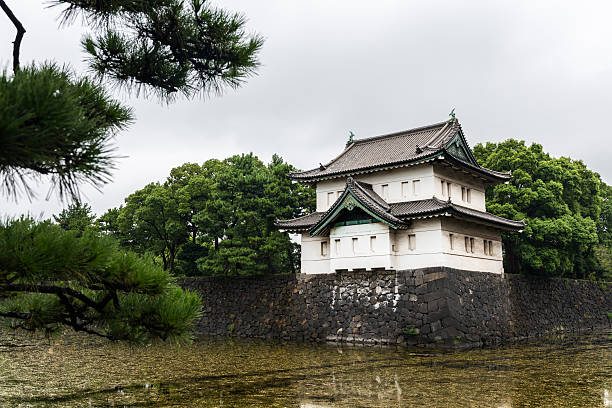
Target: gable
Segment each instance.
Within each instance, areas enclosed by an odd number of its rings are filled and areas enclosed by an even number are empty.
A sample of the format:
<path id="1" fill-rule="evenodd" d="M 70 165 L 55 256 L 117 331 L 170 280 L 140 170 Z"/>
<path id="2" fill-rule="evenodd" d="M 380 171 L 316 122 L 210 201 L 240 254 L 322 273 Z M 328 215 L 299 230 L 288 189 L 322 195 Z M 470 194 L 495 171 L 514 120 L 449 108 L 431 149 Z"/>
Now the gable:
<path id="1" fill-rule="evenodd" d="M 470 148 L 467 145 L 467 143 L 461 131 L 462 130 L 458 130 L 454 136 L 448 141 L 444 148 L 452 155 L 457 158 L 472 164 L 478 166 L 478 164 L 471 152 Z"/>
<path id="2" fill-rule="evenodd" d="M 313 236 L 317 235 L 334 225 L 336 221 L 340 222 L 364 220 L 369 219 L 373 220 L 367 222 L 381 222 L 393 228 L 397 228 L 398 226 L 382 217 L 370 208 L 367 204 L 362 202 L 349 188 L 344 193 L 316 225 L 313 226 L 310 233 Z M 355 211 L 355 215 L 346 214 Z"/>
<path id="3" fill-rule="evenodd" d="M 360 208 L 357 207 L 350 211 L 346 208 L 339 212 L 337 216 L 333 221 L 331 225 L 335 227 L 338 226 L 342 226 L 364 224 L 375 223 L 379 222 L 376 218 L 367 213 Z"/>
<path id="4" fill-rule="evenodd" d="M 318 222 L 309 229 L 310 235 L 313 236 L 327 233 L 330 228 L 334 226 L 336 222 L 342 222 L 348 225 L 366 223 L 375 223 L 380 222 L 392 228 L 396 229 L 405 223 L 392 214 L 390 205 L 374 192 L 370 184 L 357 182 L 352 177 L 348 177 L 346 181 L 346 187 L 343 193 L 330 208 L 326 211 Z"/>

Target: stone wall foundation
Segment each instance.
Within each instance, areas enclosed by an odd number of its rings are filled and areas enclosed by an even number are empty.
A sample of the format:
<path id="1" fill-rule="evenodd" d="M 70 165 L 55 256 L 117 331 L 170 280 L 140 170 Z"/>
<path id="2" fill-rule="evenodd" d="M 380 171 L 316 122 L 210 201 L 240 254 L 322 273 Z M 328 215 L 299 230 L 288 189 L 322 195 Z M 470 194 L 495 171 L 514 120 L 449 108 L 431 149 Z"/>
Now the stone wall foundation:
<path id="1" fill-rule="evenodd" d="M 420 346 L 452 346 L 497 344 L 514 340 L 570 332 L 581 332 L 611 328 L 612 284 L 564 279 L 539 279 L 520 276 L 465 271 L 439 267 L 397 271 L 346 272 L 316 275 L 284 275 L 241 277 L 218 277 L 186 278 L 182 280 L 183 287 L 198 291 L 203 297 L 203 315 L 197 327 L 199 334 L 219 336 L 235 336 L 289 340 L 326 341 L 373 344 L 398 344 Z"/>

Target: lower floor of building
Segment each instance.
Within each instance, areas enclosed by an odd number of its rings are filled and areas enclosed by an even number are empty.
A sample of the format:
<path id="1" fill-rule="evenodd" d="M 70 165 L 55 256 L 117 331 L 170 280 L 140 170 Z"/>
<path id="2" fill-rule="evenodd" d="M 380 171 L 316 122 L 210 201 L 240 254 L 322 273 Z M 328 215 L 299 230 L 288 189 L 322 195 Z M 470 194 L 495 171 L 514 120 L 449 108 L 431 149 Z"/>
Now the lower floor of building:
<path id="1" fill-rule="evenodd" d="M 335 226 L 330 229 L 328 236 L 313 236 L 303 232 L 301 239 L 301 273 L 312 274 L 345 271 L 383 269 L 388 270 L 400 270 L 444 266 L 458 269 L 503 274 L 503 254 L 500 230 L 483 225 L 447 216 L 436 217 L 413 220 L 408 228 L 396 229 L 380 222 L 361 224 Z"/>

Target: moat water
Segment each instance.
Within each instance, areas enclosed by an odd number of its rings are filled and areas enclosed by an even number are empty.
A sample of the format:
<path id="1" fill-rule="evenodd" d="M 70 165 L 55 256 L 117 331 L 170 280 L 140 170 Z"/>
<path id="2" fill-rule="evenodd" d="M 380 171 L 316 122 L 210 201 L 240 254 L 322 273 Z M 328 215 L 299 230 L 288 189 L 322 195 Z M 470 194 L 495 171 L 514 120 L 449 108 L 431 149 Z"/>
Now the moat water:
<path id="1" fill-rule="evenodd" d="M 433 351 L 425 349 L 354 347 L 317 344 L 273 343 L 260 341 L 200 339 L 193 344 L 180 346 L 164 344 L 133 346 L 72 335 L 47 341 L 9 334 L 0 332 L 0 407 L 292 407 L 311 408 L 334 407 L 612 407 L 612 332 L 573 340 L 551 339 L 548 344 L 532 343 L 464 351 Z"/>

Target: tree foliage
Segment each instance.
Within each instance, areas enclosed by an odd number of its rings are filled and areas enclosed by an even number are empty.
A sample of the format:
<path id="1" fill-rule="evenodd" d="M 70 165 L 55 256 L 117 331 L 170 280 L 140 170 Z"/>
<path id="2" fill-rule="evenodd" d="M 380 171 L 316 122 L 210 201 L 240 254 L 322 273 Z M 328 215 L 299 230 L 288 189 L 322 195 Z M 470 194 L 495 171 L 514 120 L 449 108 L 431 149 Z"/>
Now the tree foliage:
<path id="1" fill-rule="evenodd" d="M 244 16 L 208 6 L 204 0 L 145 0 L 53 0 L 53 4 L 63 7 L 63 21 L 70 24 L 79 14 L 89 22 L 93 33 L 83 39 L 84 50 L 89 57 L 91 72 L 99 79 L 126 88 L 155 93 L 167 101 L 177 94 L 191 96 L 199 92 L 220 92 L 226 86 L 236 88 L 258 68 L 257 55 L 263 43 L 261 36 L 246 33 Z M 61 196 L 79 200 L 79 185 L 89 183 L 98 188 L 110 181 L 113 164 L 111 138 L 132 121 L 132 111 L 111 98 L 99 81 L 95 82 L 85 77 L 78 77 L 69 69 L 52 62 L 20 68 L 19 60 L 20 48 L 25 29 L 4 0 L 0 0 L 0 7 L 17 29 L 13 54 L 13 75 L 5 71 L 0 74 L 0 123 L 0 188 L 9 196 L 16 197 L 22 189 L 30 198 L 33 194 L 27 180 L 48 177 Z"/>
<path id="2" fill-rule="evenodd" d="M 513 176 L 508 184 L 497 185 L 487 189 L 486 195 L 488 211 L 501 216 L 517 220 L 525 219 L 526 225 L 524 233 L 506 233 L 503 238 L 506 268 L 509 272 L 586 278 L 603 275 L 597 260 L 596 249 L 602 245 L 610 249 L 609 237 L 610 229 L 609 186 L 602 182 L 598 174 L 588 169 L 583 162 L 564 157 L 555 158 L 544 152 L 542 146 L 537 144 L 526 146 L 524 142 L 510 139 L 501 143 L 478 144 L 474 148 L 474 154 L 482 166 L 499 171 L 511 171 Z"/>
<path id="3" fill-rule="evenodd" d="M 87 230 L 79 237 L 75 231 L 67 231 L 47 221 L 39 222 L 26 218 L 4 222 L 0 226 L 0 292 L 3 298 L 0 304 L 0 317 L 7 319 L 10 326 L 32 331 L 41 330 L 52 332 L 66 326 L 76 330 L 114 339 L 141 341 L 155 338 L 179 340 L 185 340 L 200 312 L 201 301 L 197 294 L 181 290 L 173 282 L 170 274 L 152 263 L 150 259 L 119 248 L 116 239 Z"/>
<path id="4" fill-rule="evenodd" d="M 204 1 L 160 0 L 54 0 L 55 4 L 64 6 L 64 22 L 69 24 L 74 16 L 83 15 L 94 32 L 82 41 L 97 82 L 74 75 L 70 70 L 53 62 L 21 68 L 19 59 L 21 43 L 26 30 L 4 0 L 0 0 L 0 8 L 17 30 L 13 48 L 13 73 L 1 72 L 0 82 L 0 190 L 16 199 L 21 189 L 30 197 L 34 194 L 27 181 L 48 176 L 61 196 L 79 201 L 79 186 L 87 182 L 98 188 L 110 180 L 114 157 L 110 139 L 132 121 L 131 110 L 112 99 L 103 87 L 103 81 L 133 89 L 156 93 L 167 101 L 178 93 L 191 96 L 199 92 L 220 92 L 224 86 L 236 87 L 258 67 L 257 54 L 263 42 L 260 36 L 246 34 L 244 16 L 207 6 Z M 174 285 L 170 275 L 178 247 L 187 236 L 177 219 L 182 216 L 172 190 L 160 185 L 152 185 L 133 195 L 123 209 L 109 212 L 96 223 L 102 234 L 87 226 L 91 219 L 88 207 L 70 207 L 55 218 L 59 225 L 25 218 L 0 222 L 0 316 L 8 320 L 11 326 L 29 330 L 53 331 L 63 326 L 114 339 L 185 338 L 199 313 L 200 301 L 197 296 Z M 157 267 L 151 260 L 121 248 L 108 233 L 117 235 L 123 244 L 134 248 L 156 250 L 164 260 L 164 268 Z"/>
<path id="5" fill-rule="evenodd" d="M 296 272 L 299 267 L 299 247 L 289 239 L 287 234 L 279 232 L 273 223 L 276 219 L 297 217 L 314 209 L 314 191 L 288 179 L 288 172 L 295 169 L 275 155 L 269 165 L 265 165 L 256 157 L 250 154 L 231 157 L 222 161 L 212 159 L 201 165 L 188 163 L 173 169 L 164 184 L 153 183 L 127 197 L 124 206 L 109 211 L 100 218 L 117 225 L 117 230 L 111 228 L 110 232 L 120 239 L 123 245 L 142 252 L 151 251 L 159 257 L 165 269 L 189 275 L 234 275 Z"/>
<path id="6" fill-rule="evenodd" d="M 57 215 L 53 216 L 54 221 L 64 230 L 76 232 L 77 236 L 81 236 L 85 231 L 87 229 L 92 227 L 96 217 L 88 203 L 83 204 L 79 202 L 71 204 Z"/>
<path id="7" fill-rule="evenodd" d="M 156 183 L 152 183 L 130 195 L 125 201 L 125 206 L 121 209 L 117 220 L 119 229 L 128 239 L 125 243 L 135 250 L 140 252 L 149 251 L 159 255 L 162 259 L 164 269 L 168 270 L 173 274 L 176 255 L 180 247 L 187 239 L 187 232 L 184 225 L 178 217 L 178 204 L 167 187 Z"/>
<path id="8" fill-rule="evenodd" d="M 10 196 L 16 196 L 20 189 L 31 196 L 28 179 L 47 175 L 62 196 L 78 197 L 78 185 L 86 182 L 98 187 L 109 181 L 113 163 L 113 151 L 110 141 L 117 132 L 125 128 L 132 120 L 131 110 L 112 99 L 106 91 L 86 78 L 79 78 L 68 70 L 53 64 L 45 64 L 39 67 L 32 65 L 18 71 L 11 76 L 4 72 L 0 76 L 0 128 L 0 175 L 3 190 Z"/>
<path id="9" fill-rule="evenodd" d="M 99 78 L 107 79 L 122 87 L 156 93 L 165 98 L 170 98 L 178 92 L 188 97 L 201 92 L 220 93 L 225 86 L 236 88 L 248 77 L 253 74 L 258 66 L 257 54 L 263 44 L 263 38 L 256 34 L 248 34 L 245 29 L 245 16 L 209 6 L 207 0 L 112 0 L 108 1 L 78 0 L 54 0 L 56 5 L 67 5 L 63 13 L 64 21 L 70 22 L 79 14 L 92 24 L 93 33 L 85 37 L 82 42 L 91 69 Z"/>

